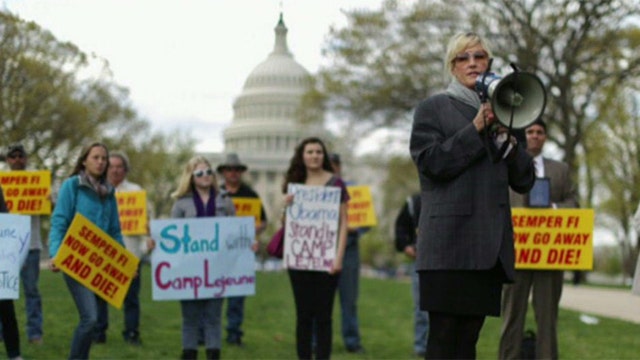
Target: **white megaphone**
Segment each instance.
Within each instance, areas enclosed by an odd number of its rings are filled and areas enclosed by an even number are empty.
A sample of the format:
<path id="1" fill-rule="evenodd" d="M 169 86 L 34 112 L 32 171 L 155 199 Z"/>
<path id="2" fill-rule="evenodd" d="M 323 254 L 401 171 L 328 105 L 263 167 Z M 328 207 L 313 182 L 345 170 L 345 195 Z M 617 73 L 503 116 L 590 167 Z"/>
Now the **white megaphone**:
<path id="1" fill-rule="evenodd" d="M 503 78 L 491 72 L 487 72 L 478 77 L 476 81 L 476 91 L 480 96 L 482 101 L 490 101 L 494 113 L 498 121 L 507 128 L 521 129 L 526 127 L 538 119 L 544 111 L 546 104 L 546 92 L 540 79 L 535 75 L 530 73 L 518 71 L 516 67 L 512 65 L 515 71 Z"/>

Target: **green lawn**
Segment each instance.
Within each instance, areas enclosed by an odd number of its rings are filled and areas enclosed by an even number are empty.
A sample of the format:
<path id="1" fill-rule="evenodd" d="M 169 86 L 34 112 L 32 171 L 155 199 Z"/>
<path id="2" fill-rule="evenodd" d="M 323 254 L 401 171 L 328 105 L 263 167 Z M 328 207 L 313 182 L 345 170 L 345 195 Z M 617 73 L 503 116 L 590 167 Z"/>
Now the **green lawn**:
<path id="1" fill-rule="evenodd" d="M 408 282 L 362 278 L 359 303 L 360 327 L 366 354 L 354 355 L 346 352 L 339 335 L 339 313 L 336 301 L 334 320 L 334 336 L 333 359 L 412 359 L 412 321 L 410 287 Z M 257 281 L 257 296 L 247 298 L 245 313 L 245 348 L 240 348 L 223 345 L 222 356 L 228 359 L 292 359 L 296 358 L 294 343 L 294 307 L 288 278 L 284 272 L 266 273 L 260 272 Z M 181 349 L 181 320 L 178 302 L 152 302 L 148 267 L 143 272 L 141 335 L 143 340 L 143 347 L 133 347 L 125 344 L 120 335 L 123 325 L 122 312 L 110 307 L 110 327 L 106 344 L 93 346 L 91 352 L 92 359 L 178 359 Z M 637 338 L 640 333 L 640 325 L 621 321 L 601 318 L 598 325 L 586 325 L 579 321 L 579 313 L 561 310 L 559 327 L 560 357 L 564 359 L 638 359 L 640 349 Z M 24 333 L 24 302 L 21 298 L 17 303 L 22 343 L 22 351 L 24 359 L 61 359 L 67 356 L 72 332 L 77 323 L 77 313 L 60 274 L 55 274 L 43 269 L 41 276 L 41 290 L 43 294 L 45 345 L 35 346 L 27 344 Z M 478 359 L 496 359 L 501 319 L 489 317 L 482 331 L 478 347 Z M 204 349 L 200 350 L 199 357 L 204 359 Z M 0 358 L 6 355 L 0 349 Z"/>

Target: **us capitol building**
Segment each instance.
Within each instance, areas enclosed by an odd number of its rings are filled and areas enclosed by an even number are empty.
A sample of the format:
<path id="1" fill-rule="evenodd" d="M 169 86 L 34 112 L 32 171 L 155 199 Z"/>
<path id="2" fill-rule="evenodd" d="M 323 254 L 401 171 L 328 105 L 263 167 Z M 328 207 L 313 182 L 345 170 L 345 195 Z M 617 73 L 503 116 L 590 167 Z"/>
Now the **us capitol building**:
<path id="1" fill-rule="evenodd" d="M 233 104 L 233 117 L 232 124 L 224 130 L 224 152 L 202 154 L 211 160 L 214 167 L 224 159 L 226 153 L 237 153 L 242 161 L 249 168 L 242 179 L 251 185 L 261 198 L 270 223 L 277 221 L 274 216 L 282 205 L 282 185 L 285 173 L 296 146 L 301 140 L 309 136 L 318 136 L 327 140 L 330 135 L 319 125 L 302 125 L 295 117 L 302 98 L 311 85 L 311 74 L 295 60 L 287 45 L 287 30 L 281 13 L 275 31 L 275 42 L 273 50 L 268 57 L 254 68 L 244 83 L 242 91 Z"/>

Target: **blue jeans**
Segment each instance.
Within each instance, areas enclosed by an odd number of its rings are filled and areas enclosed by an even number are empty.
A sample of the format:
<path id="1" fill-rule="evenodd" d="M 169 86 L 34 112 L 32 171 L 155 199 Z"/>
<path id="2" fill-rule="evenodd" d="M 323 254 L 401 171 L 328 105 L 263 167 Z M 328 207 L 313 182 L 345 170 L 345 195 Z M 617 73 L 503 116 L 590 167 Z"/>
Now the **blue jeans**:
<path id="1" fill-rule="evenodd" d="M 137 338 L 139 334 L 140 306 L 139 296 L 141 284 L 140 268 L 138 266 L 137 275 L 132 280 L 124 301 L 124 317 L 125 329 L 123 333 L 124 338 L 127 339 Z"/>
<path id="2" fill-rule="evenodd" d="M 38 283 L 40 268 L 39 269 L 40 255 L 40 250 L 37 249 L 29 251 L 26 259 L 20 274 L 25 298 L 27 327 L 27 336 L 29 340 L 40 338 L 43 336 L 42 324 L 43 322 L 41 299 L 38 289 Z M 2 327 L 0 323 L 0 339 L 2 336 Z"/>
<path id="3" fill-rule="evenodd" d="M 80 320 L 74 332 L 71 344 L 69 359 L 88 359 L 90 349 L 92 342 L 97 319 L 98 307 L 95 294 L 87 288 L 69 276 L 65 274 L 63 276 L 68 289 L 76 305 Z"/>
<path id="4" fill-rule="evenodd" d="M 38 286 L 40 267 L 40 249 L 29 250 L 28 255 L 21 271 L 21 277 L 25 298 L 27 324 L 26 326 L 28 340 L 42 338 L 43 334 L 42 325 L 43 321 L 41 297 L 38 290 Z"/>
<path id="5" fill-rule="evenodd" d="M 190 300 L 180 301 L 182 316 L 182 349 L 198 349 L 198 336 L 199 330 L 202 326 L 204 333 L 205 349 L 221 349 L 221 316 L 223 299 L 220 298 L 216 299 Z"/>
<path id="6" fill-rule="evenodd" d="M 344 343 L 347 349 L 356 349 L 361 347 L 357 311 L 357 301 L 359 289 L 359 283 L 360 261 L 358 245 L 359 233 L 351 232 L 348 236 L 343 262 L 343 266 L 338 283 L 338 290 L 340 298 L 341 312 L 341 330 Z"/>
<path id="7" fill-rule="evenodd" d="M 412 263 L 410 269 L 412 279 L 412 286 L 414 321 L 414 352 L 422 354 L 426 353 L 428 333 L 429 333 L 429 317 L 428 312 L 420 310 L 419 276 L 415 269 L 415 263 Z"/>
<path id="8" fill-rule="evenodd" d="M 226 329 L 227 331 L 227 341 L 232 342 L 241 341 L 243 334 L 241 327 L 243 321 L 244 315 L 244 305 L 245 297 L 228 297 L 227 300 L 227 311 L 226 309 L 227 325 Z"/>
<path id="9" fill-rule="evenodd" d="M 126 339 L 137 338 L 139 335 L 139 328 L 140 308 L 139 295 L 141 283 L 138 267 L 138 275 L 132 279 L 131 284 L 123 302 L 124 308 L 124 315 L 125 329 L 122 336 Z M 108 303 L 97 296 L 98 308 L 98 315 L 94 338 L 99 339 L 106 339 L 106 334 L 109 324 Z"/>
<path id="10" fill-rule="evenodd" d="M 108 327 L 109 323 L 108 322 L 109 318 L 108 311 L 108 303 L 97 295 L 95 295 L 97 307 L 97 316 L 96 323 L 94 331 L 94 340 L 106 340 L 106 334 Z"/>

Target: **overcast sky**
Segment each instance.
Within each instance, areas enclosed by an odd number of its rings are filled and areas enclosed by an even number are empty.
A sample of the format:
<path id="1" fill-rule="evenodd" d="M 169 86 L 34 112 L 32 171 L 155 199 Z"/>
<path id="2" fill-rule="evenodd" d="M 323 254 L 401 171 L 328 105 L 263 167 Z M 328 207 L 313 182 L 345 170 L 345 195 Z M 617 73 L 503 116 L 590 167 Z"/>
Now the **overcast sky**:
<path id="1" fill-rule="evenodd" d="M 2 0 L 4 8 L 51 31 L 59 40 L 72 42 L 86 53 L 93 53 L 108 60 L 116 82 L 130 89 L 130 97 L 141 116 L 149 120 L 155 128 L 167 131 L 178 128 L 188 131 L 199 141 L 195 149 L 202 151 L 223 151 L 222 130 L 229 126 L 233 117 L 232 102 L 240 93 L 245 80 L 252 70 L 269 55 L 274 45 L 274 29 L 282 9 L 288 30 L 288 45 L 296 60 L 310 72 L 315 73 L 321 62 L 321 47 L 331 25 L 343 25 L 346 21 L 341 9 L 378 8 L 382 0 Z"/>

